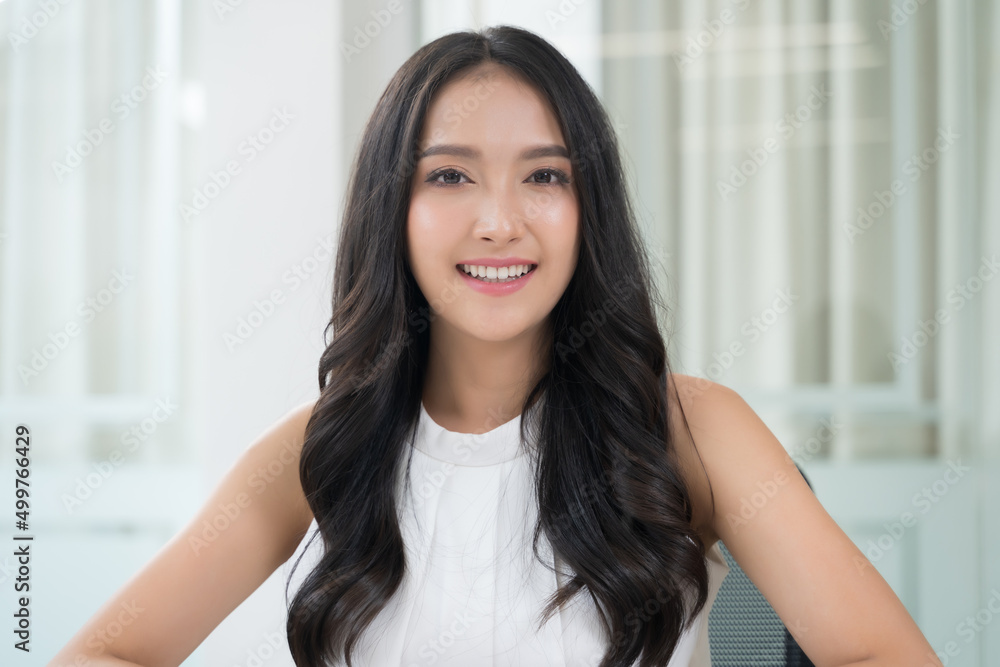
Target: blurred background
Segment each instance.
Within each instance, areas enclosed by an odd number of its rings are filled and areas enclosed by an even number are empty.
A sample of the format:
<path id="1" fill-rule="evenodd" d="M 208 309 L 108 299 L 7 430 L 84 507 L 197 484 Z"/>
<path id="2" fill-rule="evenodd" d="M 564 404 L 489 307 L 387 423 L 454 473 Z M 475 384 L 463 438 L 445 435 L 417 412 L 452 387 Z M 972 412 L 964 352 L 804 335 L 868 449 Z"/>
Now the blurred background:
<path id="1" fill-rule="evenodd" d="M 14 535 L 34 534 L 31 568 L 32 653 L 15 651 L 9 630 L 0 652 L 4 665 L 43 665 L 105 600 L 141 568 L 190 518 L 247 445 L 290 409 L 315 397 L 344 187 L 363 124 L 393 72 L 421 45 L 449 31 L 509 22 L 540 33 L 573 61 L 603 100 L 618 131 L 644 235 L 669 309 L 662 321 L 675 371 L 713 379 L 740 392 L 807 474 L 822 504 L 892 586 L 947 665 L 1000 665 L 1000 109 L 1000 3 L 992 0 L 722 0 L 718 1 L 486 0 L 252 1 L 0 0 L 0 392 L 0 486 L 4 487 L 0 561 L 0 610 L 10 620 L 16 608 Z M 284 567 L 280 569 L 213 632 L 184 665 L 290 665 L 284 634 Z M 15 427 L 31 427 L 30 528 L 15 530 Z"/>

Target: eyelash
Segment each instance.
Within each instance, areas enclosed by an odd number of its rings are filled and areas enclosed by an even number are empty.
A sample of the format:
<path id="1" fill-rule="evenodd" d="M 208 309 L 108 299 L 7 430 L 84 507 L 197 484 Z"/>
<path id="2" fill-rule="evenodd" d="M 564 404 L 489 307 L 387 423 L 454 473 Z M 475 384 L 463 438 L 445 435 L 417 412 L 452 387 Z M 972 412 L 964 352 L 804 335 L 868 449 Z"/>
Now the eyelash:
<path id="1" fill-rule="evenodd" d="M 570 180 L 564 171 L 556 168 L 547 167 L 539 169 L 532 173 L 532 177 L 539 173 L 550 173 L 555 177 L 555 181 L 548 183 L 532 183 L 536 185 L 549 186 L 557 186 L 569 184 Z M 427 178 L 427 182 L 436 187 L 454 187 L 462 184 L 460 183 L 441 183 L 436 180 L 441 176 L 447 174 L 457 174 L 463 177 L 468 178 L 465 174 L 458 170 L 453 168 L 442 168 L 431 173 Z"/>

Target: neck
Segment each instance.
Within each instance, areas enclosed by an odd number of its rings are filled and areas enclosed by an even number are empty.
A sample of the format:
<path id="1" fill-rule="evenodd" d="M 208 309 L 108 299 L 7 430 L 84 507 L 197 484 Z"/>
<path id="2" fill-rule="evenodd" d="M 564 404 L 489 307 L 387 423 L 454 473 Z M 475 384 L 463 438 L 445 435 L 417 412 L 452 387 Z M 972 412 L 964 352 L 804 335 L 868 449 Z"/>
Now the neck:
<path id="1" fill-rule="evenodd" d="M 519 416 L 526 395 L 542 376 L 551 340 L 550 322 L 547 318 L 541 325 L 524 332 L 516 338 L 502 341 L 482 341 L 447 326 L 431 327 L 428 363 L 422 396 L 425 409 L 435 422 L 448 430 L 476 434 L 485 433 Z"/>

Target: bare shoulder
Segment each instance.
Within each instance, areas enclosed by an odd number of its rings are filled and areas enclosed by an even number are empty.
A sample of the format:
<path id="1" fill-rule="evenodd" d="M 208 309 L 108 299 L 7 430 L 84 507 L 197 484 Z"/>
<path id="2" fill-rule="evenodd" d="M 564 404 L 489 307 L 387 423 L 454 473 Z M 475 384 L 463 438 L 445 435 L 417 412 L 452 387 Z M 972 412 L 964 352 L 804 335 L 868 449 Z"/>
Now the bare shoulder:
<path id="1" fill-rule="evenodd" d="M 299 476 L 299 463 L 308 423 L 316 403 L 315 399 L 301 404 L 287 412 L 255 441 L 250 449 L 259 449 L 253 456 L 260 464 L 251 483 L 255 493 L 259 494 L 270 489 L 276 497 L 265 506 L 281 512 L 282 516 L 274 518 L 277 524 L 275 528 L 282 528 L 286 539 L 282 547 L 289 558 L 307 531 L 314 517 L 302 491 Z"/>
<path id="2" fill-rule="evenodd" d="M 764 427 L 756 414 L 734 390 L 710 380 L 683 374 L 670 373 L 667 389 L 671 439 L 693 506 L 692 524 L 704 541 L 707 550 L 721 538 L 715 529 L 718 487 L 714 482 L 726 477 L 721 467 L 730 468 L 737 460 L 733 450 L 738 444 L 740 435 L 748 429 Z"/>
<path id="3" fill-rule="evenodd" d="M 705 379 L 675 374 L 673 391 L 668 392 L 672 415 L 681 407 L 691 434 L 687 436 L 682 419 L 674 419 L 676 453 L 690 486 L 699 533 L 706 536 L 706 547 L 721 539 L 738 565 L 761 592 L 814 664 L 920 664 L 933 650 L 888 584 L 826 511 L 779 440 L 735 390 Z"/>

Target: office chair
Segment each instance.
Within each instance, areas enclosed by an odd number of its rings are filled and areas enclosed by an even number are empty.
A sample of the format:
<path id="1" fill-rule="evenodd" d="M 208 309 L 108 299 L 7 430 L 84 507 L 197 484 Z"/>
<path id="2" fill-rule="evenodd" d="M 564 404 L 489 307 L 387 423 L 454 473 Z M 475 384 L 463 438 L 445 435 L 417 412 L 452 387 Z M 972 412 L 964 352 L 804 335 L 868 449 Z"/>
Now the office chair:
<path id="1" fill-rule="evenodd" d="M 709 613 L 708 630 L 710 649 L 713 667 L 815 667 L 799 646 L 768 602 L 735 561 L 721 540 L 718 545 L 730 569 L 721 586 Z M 811 484 L 799 467 L 800 472 L 811 489 Z"/>

